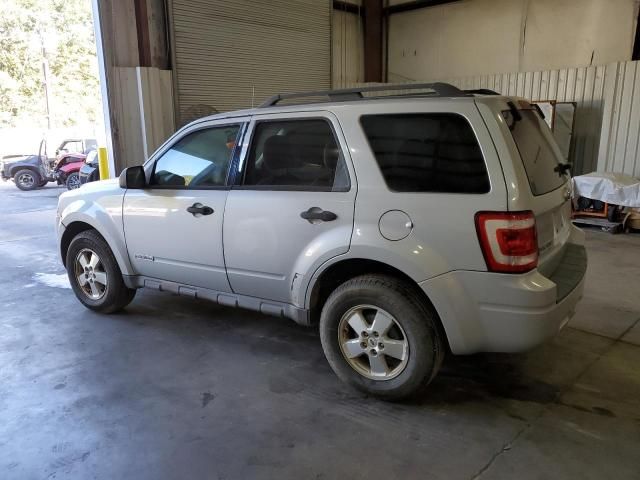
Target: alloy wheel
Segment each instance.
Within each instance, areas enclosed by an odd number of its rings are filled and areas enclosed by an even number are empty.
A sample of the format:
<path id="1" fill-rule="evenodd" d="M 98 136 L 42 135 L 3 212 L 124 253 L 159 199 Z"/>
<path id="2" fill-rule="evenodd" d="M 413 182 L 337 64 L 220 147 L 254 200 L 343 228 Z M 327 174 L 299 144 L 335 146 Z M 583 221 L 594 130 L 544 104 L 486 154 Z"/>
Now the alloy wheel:
<path id="1" fill-rule="evenodd" d="M 33 187 L 35 183 L 35 179 L 33 174 L 29 173 L 21 173 L 17 179 L 16 179 L 19 184 L 25 188 L 31 188 Z"/>
<path id="2" fill-rule="evenodd" d="M 108 278 L 101 260 L 97 253 L 90 249 L 85 248 L 80 251 L 76 257 L 74 268 L 75 277 L 80 288 L 87 297 L 93 300 L 98 300 L 103 297 L 106 292 L 108 283 Z"/>
<path id="3" fill-rule="evenodd" d="M 348 364 L 355 370 L 366 378 L 377 380 L 389 380 L 398 376 L 407 365 L 409 357 L 409 346 L 406 335 L 399 322 L 390 314 L 381 308 L 370 305 L 359 305 L 352 308 L 343 315 L 338 326 L 338 339 L 341 351 Z"/>

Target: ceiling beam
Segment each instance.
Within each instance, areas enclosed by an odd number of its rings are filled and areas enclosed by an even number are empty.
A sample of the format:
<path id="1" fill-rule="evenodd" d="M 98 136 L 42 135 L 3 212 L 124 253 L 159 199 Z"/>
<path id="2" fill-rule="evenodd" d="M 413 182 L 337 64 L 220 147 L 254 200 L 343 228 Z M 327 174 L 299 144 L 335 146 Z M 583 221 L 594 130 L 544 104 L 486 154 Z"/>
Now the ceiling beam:
<path id="1" fill-rule="evenodd" d="M 360 6 L 347 1 L 333 0 L 333 9 L 344 12 L 364 16 L 364 8 Z"/>
<path id="2" fill-rule="evenodd" d="M 415 0 L 407 2 L 389 6 L 385 8 L 385 13 L 389 15 L 421 9 L 456 2 L 461 0 Z"/>

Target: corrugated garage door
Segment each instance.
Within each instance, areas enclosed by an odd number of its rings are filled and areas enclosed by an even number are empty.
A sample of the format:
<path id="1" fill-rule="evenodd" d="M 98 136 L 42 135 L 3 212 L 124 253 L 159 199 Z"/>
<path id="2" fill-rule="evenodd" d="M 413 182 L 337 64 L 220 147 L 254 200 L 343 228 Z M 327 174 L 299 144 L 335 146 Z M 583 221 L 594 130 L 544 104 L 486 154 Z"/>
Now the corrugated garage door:
<path id="1" fill-rule="evenodd" d="M 269 96 L 281 92 L 330 88 L 331 16 L 331 0 L 171 0 L 170 5 L 178 113 L 177 118 L 180 125 L 199 117 L 215 112 L 256 106 Z"/>

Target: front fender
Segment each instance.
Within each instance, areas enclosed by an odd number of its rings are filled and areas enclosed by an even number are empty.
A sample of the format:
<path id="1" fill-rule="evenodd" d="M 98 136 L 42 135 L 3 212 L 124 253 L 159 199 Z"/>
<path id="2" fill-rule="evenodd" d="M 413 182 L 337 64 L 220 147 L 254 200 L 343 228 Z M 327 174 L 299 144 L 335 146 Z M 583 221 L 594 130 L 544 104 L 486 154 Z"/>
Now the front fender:
<path id="1" fill-rule="evenodd" d="M 135 275 L 134 271 L 130 263 L 124 239 L 122 216 L 122 196 L 106 196 L 97 201 L 90 201 L 80 198 L 71 201 L 61 212 L 61 222 L 67 230 L 75 222 L 83 222 L 95 229 L 105 240 L 111 249 L 123 275 Z"/>

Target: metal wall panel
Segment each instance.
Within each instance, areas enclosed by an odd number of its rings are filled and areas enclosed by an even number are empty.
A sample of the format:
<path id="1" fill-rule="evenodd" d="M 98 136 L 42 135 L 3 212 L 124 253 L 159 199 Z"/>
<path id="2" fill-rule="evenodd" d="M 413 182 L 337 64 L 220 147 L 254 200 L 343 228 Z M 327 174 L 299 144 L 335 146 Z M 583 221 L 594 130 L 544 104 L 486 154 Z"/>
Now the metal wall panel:
<path id="1" fill-rule="evenodd" d="M 605 103 L 602 134 L 599 155 L 599 170 L 626 173 L 640 178 L 640 161 L 637 157 L 640 153 L 639 143 L 640 137 L 640 62 L 622 62 L 607 66 L 607 86 L 605 92 Z"/>
<path id="2" fill-rule="evenodd" d="M 518 72 L 449 79 L 444 80 L 461 88 L 468 89 L 487 88 L 506 95 L 520 96 L 534 101 L 553 100 L 561 102 L 576 102 L 577 106 L 571 158 L 575 174 L 585 173 L 595 170 L 597 165 L 603 106 L 605 67 L 601 66 L 531 72 Z"/>
<path id="3" fill-rule="evenodd" d="M 173 66 L 175 73 L 176 116 L 180 125 L 206 114 L 250 107 L 260 103 L 269 96 L 280 92 L 325 89 L 331 85 L 331 24 L 332 2 L 328 0 L 272 0 L 268 1 L 230 0 L 171 0 L 169 7 L 172 41 Z"/>
<path id="4" fill-rule="evenodd" d="M 640 177 L 640 62 L 629 61 L 606 65 L 535 72 L 519 72 L 459 78 L 420 80 L 424 81 L 444 81 L 465 89 L 489 88 L 503 94 L 524 97 L 534 101 L 551 100 L 577 102 L 571 161 L 574 165 L 573 174 L 580 174 L 598 170 L 622 173 Z"/>

